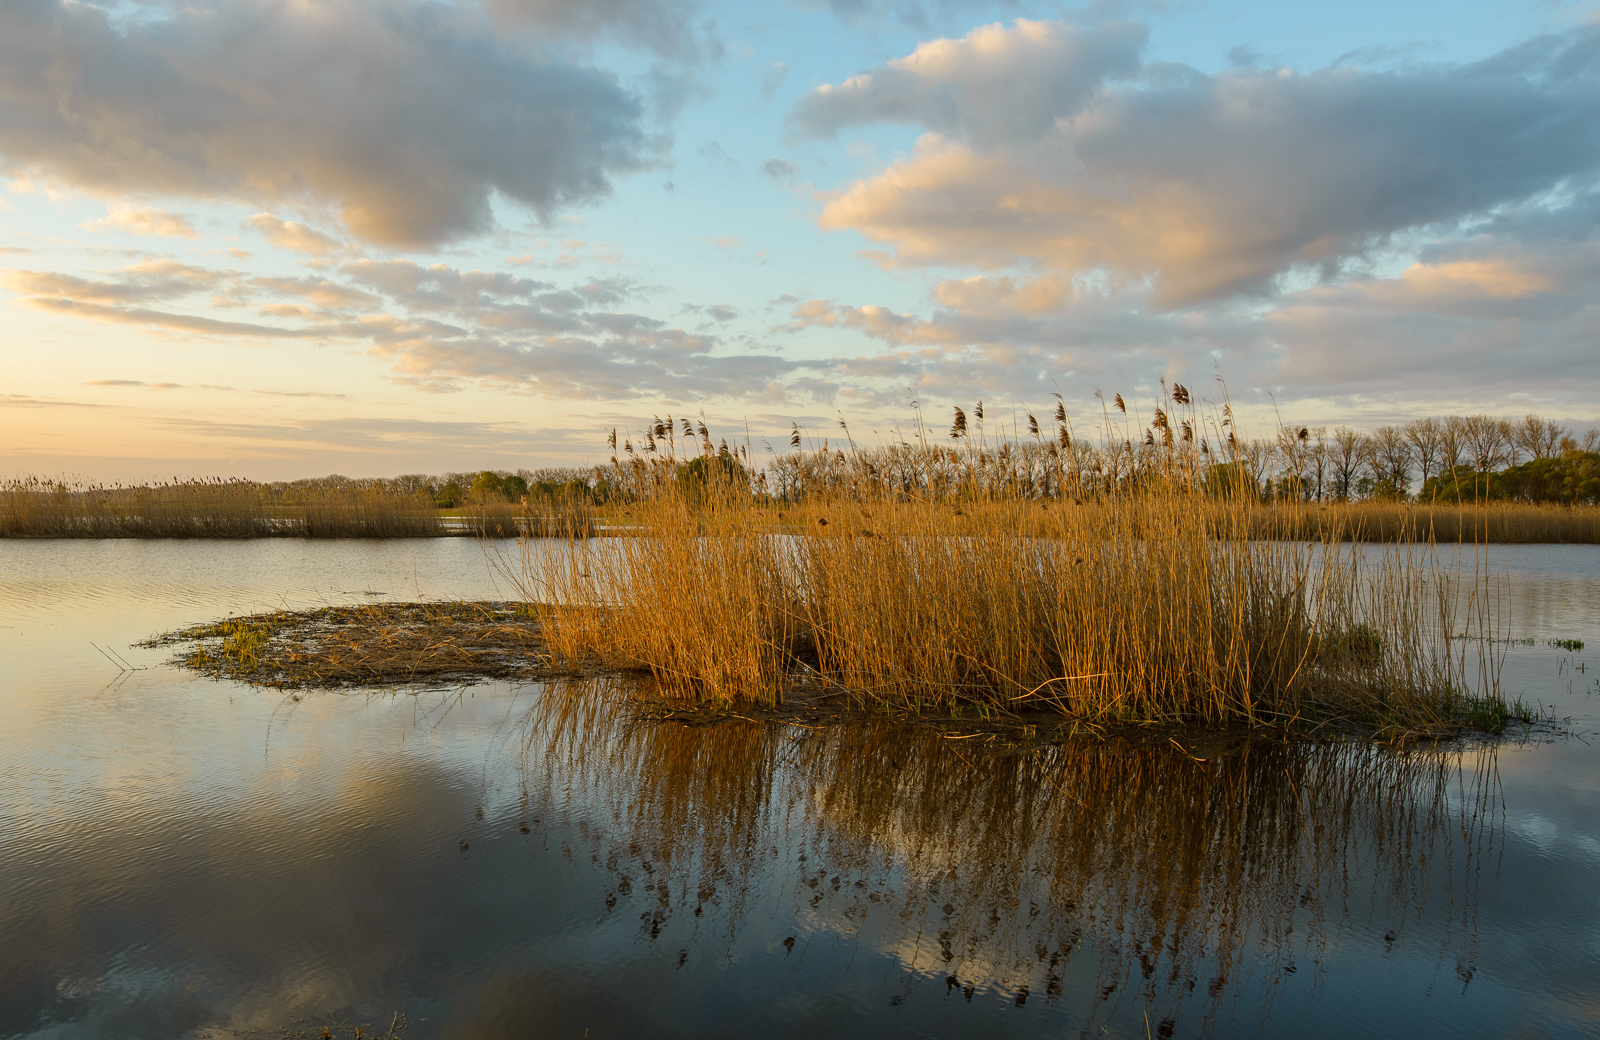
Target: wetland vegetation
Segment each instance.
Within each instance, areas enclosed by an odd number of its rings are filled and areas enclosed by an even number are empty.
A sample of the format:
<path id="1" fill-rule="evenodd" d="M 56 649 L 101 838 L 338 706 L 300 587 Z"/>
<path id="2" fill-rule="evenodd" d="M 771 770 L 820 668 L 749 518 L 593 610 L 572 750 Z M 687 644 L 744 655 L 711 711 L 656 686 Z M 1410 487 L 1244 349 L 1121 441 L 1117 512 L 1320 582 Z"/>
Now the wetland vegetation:
<path id="1" fill-rule="evenodd" d="M 957 407 L 947 436 L 918 421 L 912 436 L 878 448 L 859 447 L 841 420 L 841 438 L 812 441 L 796 426 L 788 447 L 757 469 L 749 444 L 715 443 L 704 422 L 657 418 L 635 436 L 610 434 L 611 461 L 586 480 L 483 472 L 466 481 L 279 486 L 270 493 L 242 482 L 173 483 L 156 489 L 66 489 L 36 483 L 6 491 L 14 529 L 176 524 L 188 504 L 215 498 L 236 516 L 217 533 L 265 524 L 281 533 L 444 531 L 434 507 L 448 498 L 478 535 L 523 535 L 521 557 L 495 560 L 522 603 L 389 606 L 262 614 L 189 629 L 165 638 L 198 643 L 185 660 L 193 667 L 275 685 L 335 685 L 648 671 L 662 697 L 724 708 L 837 698 L 857 710 L 989 720 L 1042 712 L 1091 726 L 1134 724 L 1271 727 L 1299 732 L 1354 724 L 1399 741 L 1533 717 L 1498 692 L 1492 595 L 1470 547 L 1520 538 L 1593 540 L 1600 508 L 1545 502 L 1406 502 L 1399 466 L 1420 451 L 1433 487 L 1484 425 L 1483 466 L 1515 460 L 1516 428 L 1464 420 L 1382 432 L 1342 448 L 1389 476 L 1389 493 L 1350 503 L 1355 462 L 1329 454 L 1307 429 L 1279 431 L 1273 464 L 1235 433 L 1230 405 L 1207 410 L 1182 386 L 1163 387 L 1151 421 L 1137 430 L 1121 395 L 1105 403 L 1094 443 L 1078 437 L 1063 405 L 1044 421 L 1013 415 L 1010 427 Z M 1561 430 L 1528 417 L 1525 442 L 1535 461 L 1586 456 Z M 616 538 L 593 539 L 603 515 Z M 1319 502 L 1326 485 L 1342 500 Z"/>
<path id="2" fill-rule="evenodd" d="M 521 606 L 379 607 L 243 618 L 178 634 L 205 643 L 187 659 L 194 666 L 281 684 L 375 682 L 471 675 L 554 674 L 601 670 L 650 673 L 658 695 L 685 703 L 772 708 L 836 697 L 856 710 L 989 721 L 1042 713 L 1088 725 L 1251 726 L 1301 732 L 1355 724 L 1397 741 L 1473 728 L 1496 730 L 1532 712 L 1501 697 L 1496 680 L 1492 594 L 1474 560 L 1440 549 L 1440 520 L 1430 509 L 1380 504 L 1384 543 L 1356 550 L 1350 540 L 1368 538 L 1368 519 L 1337 508 L 1262 500 L 1240 456 L 1217 462 L 1196 429 L 1232 423 L 1228 412 L 1206 419 L 1181 385 L 1171 389 L 1144 446 L 1118 440 L 1109 416 L 1094 455 L 1076 449 L 1062 408 L 1049 435 L 1029 415 L 1030 445 L 1009 434 L 992 444 L 982 430 L 983 408 L 957 413 L 947 444 L 920 427 L 915 440 L 873 450 L 793 438 L 790 451 L 756 473 L 747 447 L 715 446 L 704 424 L 658 420 L 635 443 L 624 436 L 605 478 L 628 538 L 523 540 L 521 557 L 498 556 L 499 571 L 520 594 Z"/>
<path id="3" fill-rule="evenodd" d="M 1105 400 L 1086 437 L 1061 403 L 1045 420 L 1012 410 L 1007 421 L 986 420 L 983 403 L 955 411 L 947 443 L 918 420 L 914 432 L 868 448 L 857 443 L 841 420 L 841 436 L 816 441 L 795 426 L 788 454 L 767 445 L 767 462 L 757 466 L 749 445 L 714 444 L 705 422 L 656 418 L 636 433 L 610 436 L 611 464 L 585 468 L 409 474 L 391 478 L 328 477 L 271 483 L 216 478 L 124 486 L 30 476 L 0 482 L 0 537 L 297 537 L 582 536 L 632 532 L 632 504 L 656 497 L 664 479 L 691 500 L 709 480 L 774 508 L 867 487 L 913 500 L 959 501 L 1003 494 L 1014 501 L 1115 503 L 1176 483 L 1200 497 L 1252 501 L 1251 537 L 1326 540 L 1600 544 L 1600 428 L 1576 440 L 1571 430 L 1532 414 L 1515 421 L 1480 415 L 1428 418 L 1373 431 L 1282 425 L 1267 439 L 1243 436 L 1228 404 L 1204 410 L 1185 387 L 1163 385 L 1146 424 L 1119 394 Z"/>

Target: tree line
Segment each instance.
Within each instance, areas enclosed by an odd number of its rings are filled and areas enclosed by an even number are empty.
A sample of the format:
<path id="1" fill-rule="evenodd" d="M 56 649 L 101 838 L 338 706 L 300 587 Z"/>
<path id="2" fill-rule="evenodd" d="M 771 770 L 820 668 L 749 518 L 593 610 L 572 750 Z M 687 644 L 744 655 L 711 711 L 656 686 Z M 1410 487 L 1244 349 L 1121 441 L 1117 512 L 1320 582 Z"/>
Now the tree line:
<path id="1" fill-rule="evenodd" d="M 1595 503 L 1600 494 L 1600 429 L 1590 429 L 1579 441 L 1570 428 L 1532 413 L 1516 420 L 1480 415 L 1429 417 L 1365 432 L 1348 427 L 1283 429 L 1273 441 L 1255 441 L 1240 448 L 1241 463 L 1249 468 L 1264 497 L 1323 501 L 1374 500 L 1469 501 L 1504 500 L 1539 502 Z"/>
<path id="2" fill-rule="evenodd" d="M 635 436 L 609 435 L 610 466 L 468 471 L 379 478 L 324 477 L 267 485 L 278 492 L 319 488 L 428 495 L 441 509 L 495 502 L 629 501 L 667 483 L 691 492 L 709 478 L 748 486 L 758 496 L 789 500 L 820 489 L 864 481 L 892 485 L 907 494 L 980 493 L 1003 486 L 1026 495 L 1116 494 L 1170 479 L 1215 494 L 1244 494 L 1270 501 L 1375 501 L 1600 503 L 1600 428 L 1578 437 L 1567 427 L 1532 413 L 1513 420 L 1484 414 L 1429 417 L 1370 430 L 1284 425 L 1271 438 L 1242 438 L 1227 404 L 1214 415 L 1201 415 L 1184 386 L 1165 389 L 1149 425 L 1138 427 L 1121 395 L 1113 396 L 1094 439 L 1075 435 L 1063 405 L 1057 405 L 1053 423 L 1027 415 L 1027 433 L 1001 425 L 986 434 L 982 401 L 969 410 L 956 408 L 948 439 L 925 430 L 919 414 L 917 438 L 869 448 L 857 445 L 841 421 L 842 440 L 801 447 L 802 430 L 795 426 L 788 453 L 771 450 L 763 465 L 747 446 L 715 445 L 703 421 L 655 420 Z"/>
<path id="3" fill-rule="evenodd" d="M 275 497 L 290 497 L 299 492 L 311 491 L 372 492 L 395 495 L 425 495 L 441 508 L 454 508 L 478 504 L 505 502 L 521 504 L 542 499 L 554 500 L 567 496 L 594 497 L 594 470 L 566 467 L 540 469 L 453 471 L 435 475 L 416 473 L 387 478 L 352 478 L 337 474 L 262 485 Z"/>

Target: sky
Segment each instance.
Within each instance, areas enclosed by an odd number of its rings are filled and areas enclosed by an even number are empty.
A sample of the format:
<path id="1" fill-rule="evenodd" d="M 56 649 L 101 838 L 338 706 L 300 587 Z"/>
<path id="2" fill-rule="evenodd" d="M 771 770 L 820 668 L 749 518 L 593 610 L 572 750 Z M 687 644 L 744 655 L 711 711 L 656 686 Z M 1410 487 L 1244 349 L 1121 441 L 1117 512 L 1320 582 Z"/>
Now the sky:
<path id="1" fill-rule="evenodd" d="M 5 1 L 0 28 L 0 472 L 122 481 L 214 475 L 263 479 L 595 464 L 609 457 L 605 435 L 669 415 L 705 418 L 717 436 L 782 447 L 796 422 L 816 435 L 890 440 L 980 401 L 1006 424 L 1055 407 L 1097 418 L 1096 391 L 1153 406 L 1164 379 L 1233 406 L 1263 432 L 1276 423 L 1370 427 L 1433 414 L 1541 414 L 1582 431 L 1600 423 L 1600 13 L 1595 2 L 1093 1 L 1085 5 L 908 0 L 810 0 L 756 5 L 672 0 L 213 0 Z"/>

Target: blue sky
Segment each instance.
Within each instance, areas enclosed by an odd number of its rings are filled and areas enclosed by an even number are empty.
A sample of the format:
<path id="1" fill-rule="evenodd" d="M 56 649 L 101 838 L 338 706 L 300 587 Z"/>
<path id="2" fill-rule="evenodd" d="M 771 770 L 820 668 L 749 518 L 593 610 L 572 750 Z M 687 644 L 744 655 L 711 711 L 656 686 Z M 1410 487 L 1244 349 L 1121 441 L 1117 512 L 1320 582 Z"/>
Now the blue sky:
<path id="1" fill-rule="evenodd" d="M 573 464 L 602 459 L 606 429 L 703 411 L 717 429 L 776 440 L 791 424 L 884 431 L 907 422 L 913 398 L 930 414 L 980 399 L 1018 408 L 1089 407 L 1095 389 L 1147 397 L 1162 377 L 1229 395 L 1257 420 L 1365 426 L 1443 412 L 1540 413 L 1583 428 L 1595 424 L 1600 330 L 1600 26 L 1593 4 L 1003 4 L 846 2 L 759 6 L 640 0 L 571 4 L 557 0 L 127 3 L 107 7 L 21 0 L 0 11 L 0 351 L 0 449 L 10 470 L 118 479 L 221 473 L 263 478 Z"/>

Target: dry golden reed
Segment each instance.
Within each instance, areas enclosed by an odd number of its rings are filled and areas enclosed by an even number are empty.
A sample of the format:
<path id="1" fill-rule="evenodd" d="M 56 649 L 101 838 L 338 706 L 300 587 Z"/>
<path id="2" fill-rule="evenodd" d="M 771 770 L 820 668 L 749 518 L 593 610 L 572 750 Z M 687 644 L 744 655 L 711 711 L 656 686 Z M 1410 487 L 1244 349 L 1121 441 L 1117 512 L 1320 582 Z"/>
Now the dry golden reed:
<path id="1" fill-rule="evenodd" d="M 29 477 L 0 484 L 0 537 L 110 538 L 131 537 L 206 537 L 239 538 L 285 536 L 324 538 L 353 537 L 427 537 L 445 533 L 431 499 L 422 494 L 394 494 L 375 489 L 306 489 L 273 496 L 262 485 L 242 480 L 206 479 L 133 486 L 94 485 Z"/>
<path id="2" fill-rule="evenodd" d="M 628 506 L 636 537 L 571 543 L 556 551 L 530 543 L 524 557 L 520 591 L 537 606 L 550 650 L 560 659 L 651 671 L 674 696 L 774 703 L 798 683 L 836 690 L 877 709 L 987 713 L 1040 707 L 1091 720 L 1277 724 L 1355 717 L 1396 732 L 1445 728 L 1475 698 L 1495 698 L 1492 668 L 1475 670 L 1448 636 L 1465 631 L 1487 634 L 1481 596 L 1459 617 L 1458 589 L 1426 541 L 1352 548 L 1335 522 L 1315 541 L 1295 541 L 1290 515 L 1246 498 L 1198 494 L 1176 481 L 1148 483 L 1137 495 L 1043 498 L 1020 486 L 927 494 L 865 479 L 783 504 L 752 495 L 741 480 L 690 487 L 664 478 Z"/>

